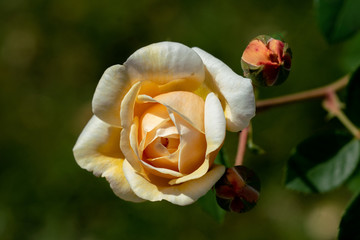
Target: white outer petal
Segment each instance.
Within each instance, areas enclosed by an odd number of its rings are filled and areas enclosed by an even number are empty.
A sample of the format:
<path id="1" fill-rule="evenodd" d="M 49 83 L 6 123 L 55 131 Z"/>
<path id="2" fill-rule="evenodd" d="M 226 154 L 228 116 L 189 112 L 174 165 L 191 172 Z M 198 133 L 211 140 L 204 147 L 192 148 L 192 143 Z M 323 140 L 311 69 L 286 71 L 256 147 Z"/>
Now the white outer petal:
<path id="1" fill-rule="evenodd" d="M 120 117 L 120 108 L 121 102 L 127 92 L 131 86 L 130 80 L 127 75 L 125 67 L 121 65 L 115 65 L 106 69 L 99 82 L 97 86 L 93 97 L 92 104 L 93 112 L 97 117 L 106 122 L 112 125 L 119 127 L 121 122 Z"/>
<path id="2" fill-rule="evenodd" d="M 206 79 L 210 83 L 207 83 L 208 87 L 217 94 L 220 99 L 225 101 L 225 116 L 227 123 L 227 129 L 230 131 L 237 132 L 247 127 L 251 118 L 255 116 L 255 101 L 253 87 L 250 79 L 244 78 L 232 71 L 228 66 L 218 59 L 206 52 L 198 48 L 193 48 L 200 56 L 211 76 L 210 79 Z"/>
<path id="3" fill-rule="evenodd" d="M 109 182 L 111 187 L 116 195 L 125 200 L 130 201 L 139 202 L 144 200 L 135 195 L 124 176 L 123 169 L 123 165 L 124 157 L 119 148 L 120 134 L 120 128 L 113 127 L 94 116 L 93 116 L 84 129 L 78 139 L 73 149 L 75 158 L 79 166 L 95 174 L 93 175 L 105 177 Z"/>
<path id="4" fill-rule="evenodd" d="M 207 147 L 206 154 L 207 155 L 212 152 L 217 150 L 221 146 L 224 141 L 226 132 L 226 122 L 223 110 L 221 104 L 219 100 L 213 92 L 207 95 L 205 102 L 205 119 L 204 117 L 205 125 L 205 135 L 207 143 Z"/>
<path id="5" fill-rule="evenodd" d="M 150 182 L 137 173 L 127 161 L 124 161 L 124 170 L 125 176 L 134 192 L 140 197 L 147 200 L 152 201 L 157 201 L 166 200 L 174 204 L 181 205 L 186 205 L 194 203 L 196 200 L 208 192 L 213 185 L 218 181 L 225 171 L 225 167 L 221 165 L 216 165 L 208 172 L 200 178 L 185 182 L 181 184 L 170 186 L 164 186 L 156 185 Z"/>
<path id="6" fill-rule="evenodd" d="M 204 71 L 204 67 L 201 58 L 190 48 L 182 44 L 174 42 L 158 42 L 141 48 L 131 55 L 124 64 L 126 66 L 129 75 L 131 79 L 135 79 L 141 81 L 147 80 L 148 81 L 152 81 L 159 85 L 162 85 L 178 79 L 188 79 L 187 85 L 192 85 L 193 84 L 197 86 L 203 82 L 205 74 Z"/>

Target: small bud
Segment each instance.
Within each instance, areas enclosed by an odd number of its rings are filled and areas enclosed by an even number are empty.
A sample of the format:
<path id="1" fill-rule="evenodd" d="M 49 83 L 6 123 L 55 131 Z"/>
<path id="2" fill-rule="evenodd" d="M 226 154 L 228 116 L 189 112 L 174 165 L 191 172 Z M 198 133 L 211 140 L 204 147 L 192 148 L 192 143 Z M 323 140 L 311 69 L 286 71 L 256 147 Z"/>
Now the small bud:
<path id="1" fill-rule="evenodd" d="M 284 82 L 287 78 L 289 74 L 291 66 L 291 61 L 292 55 L 291 50 L 288 46 L 288 44 L 276 39 L 270 37 L 265 35 L 260 35 L 249 43 L 242 55 L 241 64 L 245 77 L 252 79 L 256 85 L 263 86 L 271 86 L 278 85 Z"/>
<path id="2" fill-rule="evenodd" d="M 257 175 L 251 170 L 244 166 L 235 166 L 227 169 L 225 173 L 215 185 L 216 195 L 216 199 L 219 206 L 225 210 L 239 213 L 246 212 L 253 208 L 256 204 L 259 198 L 260 185 L 260 181 Z"/>

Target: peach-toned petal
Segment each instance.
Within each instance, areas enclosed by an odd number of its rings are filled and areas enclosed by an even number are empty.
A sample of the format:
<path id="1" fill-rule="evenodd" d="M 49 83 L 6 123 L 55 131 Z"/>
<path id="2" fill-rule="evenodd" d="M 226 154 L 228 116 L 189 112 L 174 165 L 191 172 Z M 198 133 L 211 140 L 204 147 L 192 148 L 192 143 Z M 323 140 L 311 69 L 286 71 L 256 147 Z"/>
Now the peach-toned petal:
<path id="1" fill-rule="evenodd" d="M 149 173 L 150 173 L 157 176 L 165 178 L 170 179 L 178 178 L 184 176 L 182 173 L 180 173 L 177 171 L 170 168 L 163 168 L 154 166 L 144 161 L 142 161 L 143 166 L 148 174 Z"/>
<path id="2" fill-rule="evenodd" d="M 268 44 L 268 48 L 271 50 L 273 54 L 276 54 L 277 58 L 277 63 L 281 63 L 282 59 L 281 59 L 283 54 L 284 44 L 282 41 L 275 39 L 271 39 Z M 273 61 L 276 59 L 270 59 Z"/>
<path id="3" fill-rule="evenodd" d="M 170 109 L 170 114 L 169 114 L 173 121 L 179 133 L 180 137 L 180 144 L 179 146 L 180 150 L 178 163 L 180 172 L 185 174 L 189 174 L 194 172 L 204 162 L 205 158 L 206 146 L 207 146 L 206 141 L 205 134 L 199 131 L 186 121 L 182 117 L 176 113 L 172 113 Z"/>
<path id="4" fill-rule="evenodd" d="M 120 126 L 120 109 L 121 101 L 131 86 L 130 80 L 127 75 L 125 67 L 121 65 L 115 65 L 106 69 L 99 82 L 95 91 L 92 102 L 92 106 L 94 114 L 99 118 L 108 123 L 115 126 Z"/>
<path id="5" fill-rule="evenodd" d="M 150 102 L 161 103 L 166 107 L 170 117 L 174 123 L 180 135 L 180 145 L 179 166 L 179 170 L 181 173 L 188 174 L 193 173 L 205 161 L 206 141 L 204 132 L 204 101 L 198 96 L 192 93 L 179 91 L 180 92 L 173 92 L 160 95 L 155 98 L 151 98 L 150 96 L 142 95 L 138 95 L 138 102 Z M 204 169 L 200 174 L 192 174 L 191 177 L 198 178 L 207 172 L 208 169 Z M 181 96 L 188 100 L 192 105 L 181 101 Z M 175 101 L 169 97 L 174 96 Z"/>
<path id="6" fill-rule="evenodd" d="M 193 180 L 177 185 L 170 186 L 166 185 L 154 184 L 150 182 L 144 178 L 134 170 L 130 164 L 125 161 L 124 164 L 124 170 L 125 176 L 134 192 L 140 197 L 147 200 L 151 201 L 155 201 L 166 200 L 174 204 L 181 205 L 187 205 L 195 202 L 199 198 L 208 192 L 211 188 L 223 174 L 225 170 L 225 167 L 221 165 L 217 165 L 213 167 L 210 171 L 200 178 Z"/>
<path id="7" fill-rule="evenodd" d="M 270 62 L 270 56 L 271 52 L 263 42 L 257 39 L 251 41 L 244 51 L 242 56 L 242 60 L 246 62 L 255 66 L 257 66 L 264 63 Z"/>
<path id="8" fill-rule="evenodd" d="M 185 175 L 182 177 L 176 179 L 172 179 L 172 180 L 168 182 L 171 185 L 175 185 L 183 183 L 191 180 L 198 179 L 204 176 L 208 171 L 210 167 L 210 163 L 209 158 L 206 157 L 203 161 L 201 165 L 194 171 L 189 174 Z"/>
<path id="9" fill-rule="evenodd" d="M 140 146 L 141 151 L 142 151 L 153 141 L 157 138 L 160 137 L 175 138 L 179 138 L 179 136 L 176 128 L 170 118 L 166 119 L 162 122 L 154 129 L 149 132 L 145 132 L 143 128 L 142 131 L 143 138 L 141 139 Z"/>
<path id="10" fill-rule="evenodd" d="M 194 90 L 204 81 L 204 66 L 199 56 L 190 48 L 180 43 L 168 42 L 161 42 L 149 45 L 138 50 L 130 56 L 124 64 L 128 71 L 130 79 L 135 79 L 141 81 L 146 81 L 144 88 L 156 89 L 158 86 L 163 87 L 168 84 L 172 85 L 170 91 L 175 89 L 182 90 Z"/>
<path id="11" fill-rule="evenodd" d="M 179 172 L 178 166 L 179 152 L 180 152 L 178 148 L 177 150 L 172 153 L 168 155 L 154 158 L 147 158 L 146 161 L 150 163 L 153 167 L 158 168 L 164 168 L 173 170 Z M 185 174 L 181 173 L 181 177 L 182 176 Z"/>
<path id="12" fill-rule="evenodd" d="M 146 110 L 141 117 L 140 121 L 143 132 L 149 132 L 156 128 L 159 125 L 169 118 L 168 113 L 166 107 L 160 104 L 154 104 L 154 105 Z"/>
<path id="13" fill-rule="evenodd" d="M 116 195 L 125 200 L 137 202 L 143 201 L 143 199 L 137 197 L 131 189 L 130 186 L 124 176 L 122 166 L 124 157 L 119 147 L 120 135 L 120 129 L 112 126 L 93 116 L 88 123 L 79 137 L 73 149 L 75 158 L 78 164 L 83 168 L 94 173 L 93 175 L 105 177 L 110 183 L 110 185 Z"/>
<path id="14" fill-rule="evenodd" d="M 164 144 L 162 138 L 158 137 L 159 138 L 155 138 L 144 150 L 147 157 L 148 158 L 154 158 L 166 156 L 170 154 L 168 150 Z"/>
<path id="15" fill-rule="evenodd" d="M 175 91 L 177 92 L 172 92 L 159 95 L 154 98 L 155 100 L 168 107 L 169 107 L 179 113 L 187 119 L 189 119 L 194 126 L 204 132 L 204 100 L 196 94 L 190 92 L 180 91 Z"/>
<path id="16" fill-rule="evenodd" d="M 216 93 L 221 102 L 224 109 L 225 117 L 227 124 L 227 130 L 235 132 L 239 131 L 248 126 L 250 119 L 255 116 L 255 101 L 253 89 L 250 79 L 244 78 L 235 73 L 226 65 L 218 59 L 206 52 L 198 48 L 192 48 L 198 53 L 205 65 L 209 74 L 207 74 L 205 82 L 211 90 Z"/>
<path id="17" fill-rule="evenodd" d="M 146 95 L 139 95 L 138 98 L 138 102 L 143 103 L 159 103 L 165 106 L 169 114 L 169 111 L 173 112 L 179 115 L 183 119 L 189 123 L 200 132 L 204 132 L 203 123 L 200 123 L 199 119 L 201 118 L 200 115 L 203 119 L 203 105 L 202 107 L 197 113 L 198 116 L 195 117 L 196 116 L 190 116 L 190 112 L 189 110 L 185 111 L 185 114 L 184 114 L 171 106 L 163 102 L 161 102 L 155 99 L 150 96 Z M 197 108 L 192 108 L 192 110 L 195 110 Z M 192 121 L 194 120 L 197 124 L 196 124 Z M 201 114 L 198 113 L 200 112 Z"/>

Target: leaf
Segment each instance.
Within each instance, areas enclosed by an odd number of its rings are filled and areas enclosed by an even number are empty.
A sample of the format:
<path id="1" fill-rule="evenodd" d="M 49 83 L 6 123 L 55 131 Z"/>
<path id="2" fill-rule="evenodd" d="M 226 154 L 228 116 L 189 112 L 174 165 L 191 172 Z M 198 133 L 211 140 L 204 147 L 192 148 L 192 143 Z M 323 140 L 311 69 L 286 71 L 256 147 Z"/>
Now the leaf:
<path id="1" fill-rule="evenodd" d="M 317 15 L 317 19 L 320 29 L 326 38 L 329 43 L 334 43 L 339 42 L 346 39 L 350 37 L 357 32 L 360 28 L 360 18 L 358 12 L 360 8 L 360 0 L 315 0 L 315 6 Z"/>
<path id="2" fill-rule="evenodd" d="M 356 239 L 360 239 L 359 222 L 360 224 L 360 194 L 358 194 L 347 209 L 341 220 L 339 228 L 339 232 L 338 239 L 341 240 Z"/>
<path id="3" fill-rule="evenodd" d="M 342 49 L 339 56 L 339 62 L 341 66 L 343 72 L 354 72 L 360 64 L 360 57 L 359 59 L 360 53 L 360 43 L 359 45 L 360 39 L 360 30 L 357 34 L 344 44 L 343 43 Z"/>
<path id="4" fill-rule="evenodd" d="M 238 146 L 238 133 L 236 132 L 231 132 L 227 131 L 226 133 L 226 137 L 222 148 L 220 152 L 219 151 L 218 157 L 222 157 L 223 158 L 224 164 L 226 167 L 230 167 L 234 165 L 235 160 L 237 152 Z M 221 153 L 223 155 L 219 156 Z"/>
<path id="5" fill-rule="evenodd" d="M 215 192 L 212 188 L 209 192 L 198 200 L 198 204 L 200 204 L 203 210 L 213 217 L 216 221 L 220 223 L 224 221 L 224 216 L 225 218 L 226 211 L 224 210 L 217 204 Z"/>
<path id="6" fill-rule="evenodd" d="M 359 112 L 360 106 L 360 67 L 358 67 L 351 77 L 351 78 L 347 87 L 346 108 L 346 113 L 349 118 L 353 123 L 359 127 L 360 127 L 360 110 Z"/>
<path id="7" fill-rule="evenodd" d="M 358 167 L 355 171 L 351 178 L 349 179 L 347 183 L 347 187 L 352 191 L 356 193 L 360 192 L 360 166 L 358 166 Z"/>
<path id="8" fill-rule="evenodd" d="M 224 165 L 226 167 L 230 167 L 230 163 L 231 164 L 227 155 L 227 153 L 226 153 L 224 148 L 222 148 L 217 155 L 214 162 L 217 164 Z"/>
<path id="9" fill-rule="evenodd" d="M 359 162 L 360 150 L 360 141 L 353 138 L 351 135 L 337 132 L 328 132 L 326 133 L 320 134 L 307 139 L 298 145 L 288 161 L 287 166 L 286 180 L 285 183 L 287 188 L 307 193 L 327 192 L 343 184 L 354 172 Z"/>

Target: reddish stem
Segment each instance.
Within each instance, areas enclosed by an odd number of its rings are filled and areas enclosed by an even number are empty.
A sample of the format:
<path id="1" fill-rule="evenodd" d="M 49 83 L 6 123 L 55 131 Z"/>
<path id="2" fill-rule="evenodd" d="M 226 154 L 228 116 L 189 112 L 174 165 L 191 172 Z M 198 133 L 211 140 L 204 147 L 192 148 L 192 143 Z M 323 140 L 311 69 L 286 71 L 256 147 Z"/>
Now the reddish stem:
<path id="1" fill-rule="evenodd" d="M 333 91 L 329 91 L 325 98 L 323 102 L 323 107 L 331 114 L 337 117 L 344 126 L 352 133 L 355 138 L 360 139 L 360 131 L 343 112 L 341 109 L 341 104 L 335 92 Z"/>
<path id="2" fill-rule="evenodd" d="M 239 134 L 238 152 L 237 153 L 235 162 L 235 166 L 242 165 L 244 158 L 245 153 L 247 144 L 248 133 L 249 131 L 248 127 L 244 129 L 239 133 Z"/>
<path id="3" fill-rule="evenodd" d="M 262 100 L 257 101 L 256 106 L 257 108 L 257 112 L 259 112 L 266 109 L 270 107 L 287 104 L 304 100 L 318 98 L 322 98 L 326 96 L 329 91 L 337 91 L 345 87 L 348 83 L 349 79 L 349 75 L 347 75 L 342 78 L 338 80 L 331 84 L 318 88 L 301 92 L 274 98 Z"/>

